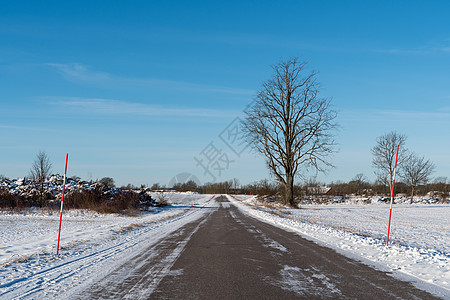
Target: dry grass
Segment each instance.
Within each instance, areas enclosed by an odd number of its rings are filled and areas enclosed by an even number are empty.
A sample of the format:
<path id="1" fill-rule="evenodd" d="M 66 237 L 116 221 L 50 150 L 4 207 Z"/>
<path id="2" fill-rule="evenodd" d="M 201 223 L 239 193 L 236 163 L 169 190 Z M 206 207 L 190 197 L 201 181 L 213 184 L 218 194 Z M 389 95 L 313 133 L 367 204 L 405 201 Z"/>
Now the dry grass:
<path id="1" fill-rule="evenodd" d="M 60 250 L 65 250 L 76 247 L 77 246 L 86 242 L 84 241 L 76 240 L 78 241 L 73 241 L 68 243 L 63 246 L 60 246 Z"/>
<path id="2" fill-rule="evenodd" d="M 22 255 L 18 257 L 13 259 L 12 262 L 16 262 L 21 263 L 26 262 L 33 258 L 33 255 Z"/>
<path id="3" fill-rule="evenodd" d="M 123 233 L 133 230 L 133 229 L 145 226 L 145 223 L 133 224 L 135 223 L 131 224 L 127 226 L 122 227 L 115 233 Z"/>
<path id="4" fill-rule="evenodd" d="M 267 203 L 263 203 L 262 205 L 261 203 L 261 206 L 269 209 L 275 209 L 274 205 L 272 204 Z"/>
<path id="5" fill-rule="evenodd" d="M 9 266 L 13 263 L 23 263 L 28 261 L 36 256 L 35 254 L 30 254 L 26 255 L 18 255 L 14 256 L 9 260 L 3 263 L 1 267 L 3 267 L 1 268 Z"/>

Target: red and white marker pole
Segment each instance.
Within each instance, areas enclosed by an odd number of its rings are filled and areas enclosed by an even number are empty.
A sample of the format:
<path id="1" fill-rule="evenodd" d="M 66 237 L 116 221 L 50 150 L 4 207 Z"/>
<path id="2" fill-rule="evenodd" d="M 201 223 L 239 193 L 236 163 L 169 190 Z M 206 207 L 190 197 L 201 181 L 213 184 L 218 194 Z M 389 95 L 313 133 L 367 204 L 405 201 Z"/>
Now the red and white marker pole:
<path id="1" fill-rule="evenodd" d="M 66 155 L 65 168 L 63 182 L 62 198 L 61 202 L 60 217 L 58 234 L 57 249 L 56 254 L 59 254 L 60 234 L 61 232 L 62 216 L 63 206 L 65 190 L 66 178 L 67 169 L 68 159 L 68 152 Z"/>
<path id="2" fill-rule="evenodd" d="M 399 149 L 399 145 L 397 145 L 396 154 L 395 164 L 394 169 L 392 187 L 391 192 L 390 209 L 388 227 L 387 238 L 386 242 L 386 246 L 388 246 L 390 230 L 391 219 L 392 211 L 393 197 L 394 193 L 395 179 L 397 163 Z"/>

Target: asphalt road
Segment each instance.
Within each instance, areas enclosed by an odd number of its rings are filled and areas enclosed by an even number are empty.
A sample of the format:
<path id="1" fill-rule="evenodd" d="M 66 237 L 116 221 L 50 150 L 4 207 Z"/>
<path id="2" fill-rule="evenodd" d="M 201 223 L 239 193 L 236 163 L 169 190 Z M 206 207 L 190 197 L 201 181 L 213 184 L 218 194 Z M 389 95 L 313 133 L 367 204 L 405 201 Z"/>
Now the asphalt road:
<path id="1" fill-rule="evenodd" d="M 111 274 L 82 293 L 79 298 L 88 299 L 437 299 L 432 295 L 416 288 L 412 284 L 393 278 L 388 274 L 341 255 L 331 249 L 323 247 L 305 239 L 294 233 L 288 232 L 244 215 L 223 197 L 219 197 L 215 200 L 221 202 L 219 209 L 211 211 L 204 219 L 188 224 L 174 234 L 148 249 L 143 249 L 131 262 L 120 266 Z"/>

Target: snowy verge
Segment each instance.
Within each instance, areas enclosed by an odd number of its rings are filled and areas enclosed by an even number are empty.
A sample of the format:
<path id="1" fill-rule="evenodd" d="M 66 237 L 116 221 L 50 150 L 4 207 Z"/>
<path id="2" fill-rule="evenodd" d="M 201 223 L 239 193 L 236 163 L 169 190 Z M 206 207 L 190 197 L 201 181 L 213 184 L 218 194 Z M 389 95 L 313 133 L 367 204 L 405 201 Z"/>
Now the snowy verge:
<path id="1" fill-rule="evenodd" d="M 102 216 L 95 217 L 89 214 L 83 218 L 76 214 L 73 218 L 74 224 L 70 225 L 66 222 L 65 241 L 59 255 L 55 255 L 53 249 L 50 254 L 30 249 L 38 243 L 39 238 L 33 239 L 33 232 L 40 237 L 39 228 L 48 228 L 46 219 L 35 219 L 38 217 L 42 218 L 38 212 L 35 216 L 26 216 L 13 222 L 19 236 L 28 236 L 21 240 L 23 244 L 21 249 L 17 244 L 15 250 L 19 253 L 23 250 L 32 251 L 30 255 L 21 260 L 11 261 L 0 267 L 0 299 L 67 299 L 74 298 L 94 283 L 100 281 L 115 270 L 119 266 L 131 261 L 144 250 L 157 244 L 160 240 L 177 231 L 187 224 L 199 220 L 204 216 L 213 212 L 218 207 L 213 195 L 196 195 L 196 206 L 192 207 L 190 197 L 178 196 L 177 205 L 169 208 L 157 214 L 148 214 L 138 217 Z M 29 230 L 25 234 L 21 225 L 29 218 L 34 225 L 29 224 Z M 77 227 L 82 233 L 82 240 L 76 237 Z M 67 214 L 66 221 L 70 221 L 70 214 Z M 47 229 L 43 229 L 44 234 L 48 234 Z M 3 230 L 0 237 L 4 238 Z M 158 255 L 157 252 L 150 255 Z M 176 259 L 176 255 L 170 258 Z"/>
<path id="2" fill-rule="evenodd" d="M 387 247 L 384 240 L 379 237 L 373 237 L 368 234 L 363 235 L 346 231 L 345 221 L 353 217 L 348 216 L 339 218 L 333 218 L 334 227 L 314 223 L 311 219 L 306 221 L 295 214 L 295 210 L 285 210 L 273 209 L 257 205 L 255 199 L 251 197 L 236 197 L 228 196 L 229 200 L 243 212 L 258 219 L 281 228 L 293 231 L 320 244 L 334 249 L 344 255 L 364 262 L 381 270 L 389 272 L 402 279 L 413 281 L 417 287 L 424 289 L 446 299 L 450 297 L 450 253 L 424 247 L 415 247 L 399 244 L 391 244 Z M 427 217 L 431 220 L 436 217 L 431 215 Z M 442 230 L 448 227 L 448 222 Z"/>
<path id="3" fill-rule="evenodd" d="M 126 216 L 114 214 L 101 214 L 86 210 L 63 210 L 63 216 L 61 234 L 61 248 L 66 248 L 93 240 L 97 240 L 109 237 L 115 233 L 161 221 L 183 215 L 192 206 L 191 196 L 180 193 L 168 193 L 167 198 L 171 205 L 164 208 L 154 208 L 153 211 L 137 212 L 135 216 Z M 37 255 L 56 253 L 56 249 L 59 220 L 59 210 L 26 209 L 18 212 L 8 211 L 0 211 L 0 266 L 16 261 L 23 261 Z M 194 194 L 192 198 L 196 205 L 203 205 L 210 199 L 212 195 L 204 195 Z"/>

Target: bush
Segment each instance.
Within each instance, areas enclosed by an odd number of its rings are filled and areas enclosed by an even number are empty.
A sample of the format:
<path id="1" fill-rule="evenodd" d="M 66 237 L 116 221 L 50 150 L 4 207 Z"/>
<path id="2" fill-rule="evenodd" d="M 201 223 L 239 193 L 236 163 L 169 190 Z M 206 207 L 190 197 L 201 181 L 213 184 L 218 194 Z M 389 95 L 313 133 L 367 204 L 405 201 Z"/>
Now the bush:
<path id="1" fill-rule="evenodd" d="M 21 197 L 10 193 L 7 189 L 4 188 L 0 188 L 0 207 L 3 208 L 16 208 L 20 206 L 24 205 L 23 200 Z"/>
<path id="2" fill-rule="evenodd" d="M 8 189 L 1 187 L 0 188 L 0 208 L 17 209 L 25 208 L 28 207 L 39 206 L 39 201 L 35 199 L 37 198 L 29 197 L 29 198 L 11 193 Z"/>
<path id="3" fill-rule="evenodd" d="M 168 203 L 168 198 L 166 194 L 162 191 L 158 193 L 157 198 L 157 203 L 156 203 L 152 205 L 158 206 L 162 206 L 160 207 L 166 206 L 170 203 Z"/>
<path id="4" fill-rule="evenodd" d="M 88 209 L 96 211 L 100 213 L 121 213 L 137 209 L 141 209 L 149 206 L 153 206 L 154 202 L 152 198 L 144 193 L 136 193 L 132 191 L 111 190 L 99 188 L 91 190 L 85 190 L 73 192 L 67 195 L 64 201 L 64 206 L 69 209 Z"/>
<path id="5" fill-rule="evenodd" d="M 103 194 L 100 189 L 96 189 L 92 190 L 85 190 L 77 191 L 70 193 L 65 196 L 64 205 L 67 209 L 94 209 L 100 206 L 103 201 Z"/>
<path id="6" fill-rule="evenodd" d="M 105 177 L 101 179 L 100 179 L 99 183 L 104 187 L 109 188 L 113 188 L 115 187 L 115 183 L 113 178 L 109 177 Z"/>

